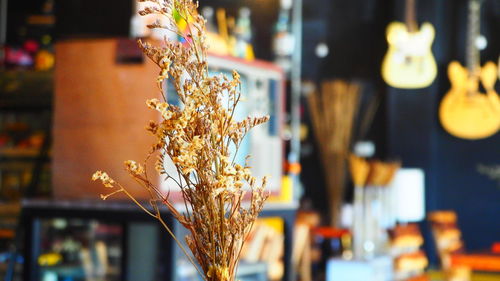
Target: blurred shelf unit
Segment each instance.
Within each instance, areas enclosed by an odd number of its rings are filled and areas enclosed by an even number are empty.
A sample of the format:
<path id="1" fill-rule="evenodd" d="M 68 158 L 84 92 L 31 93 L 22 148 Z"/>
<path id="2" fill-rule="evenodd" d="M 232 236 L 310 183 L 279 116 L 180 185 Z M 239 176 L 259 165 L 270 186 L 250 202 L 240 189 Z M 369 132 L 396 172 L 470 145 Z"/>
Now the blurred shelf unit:
<path id="1" fill-rule="evenodd" d="M 69 278 L 73 280 L 87 280 L 91 277 L 100 280 L 141 281 L 197 281 L 201 279 L 170 236 L 157 222 L 146 215 L 134 203 L 106 201 L 70 201 L 24 200 L 23 205 L 22 218 L 26 223 L 23 257 L 25 261 L 22 280 L 29 281 L 52 279 L 49 280 L 65 280 Z M 283 225 L 283 254 L 282 258 L 283 266 L 282 278 L 273 280 L 292 280 L 291 256 L 292 236 L 296 206 L 292 204 L 271 204 L 269 208 L 264 210 L 260 217 L 274 218 L 279 217 Z M 238 280 L 247 281 L 260 281 L 269 280 L 268 273 L 271 265 L 262 260 L 256 261 L 242 260 L 238 269 Z M 187 232 L 177 221 L 173 220 L 166 208 L 162 208 L 163 217 L 177 237 L 183 237 Z"/>
<path id="2" fill-rule="evenodd" d="M 50 136 L 52 109 L 53 77 L 53 71 L 39 71 L 19 69 L 15 70 L 0 70 L 0 200 L 7 202 L 14 202 L 25 196 L 28 189 L 29 195 L 46 195 L 50 193 Z"/>
<path id="3" fill-rule="evenodd" d="M 9 249 L 15 236 L 20 212 L 20 199 L 31 196 L 48 196 L 51 190 L 50 169 L 50 136 L 52 109 L 53 77 L 53 71 L 38 71 L 22 69 L 14 70 L 0 70 L 0 255 L 6 255 L 5 260 L 0 259 L 0 277 L 4 274 Z M 20 271 L 20 264 L 16 263 L 16 272 Z"/>
<path id="4" fill-rule="evenodd" d="M 17 160 L 26 160 L 31 161 L 35 158 L 36 158 L 40 156 L 40 148 L 33 147 L 25 148 L 7 147 L 5 148 L 0 148 L 0 159 L 5 160 L 9 159 L 8 160 L 12 159 Z M 50 158 L 50 151 L 44 158 L 44 159 L 49 160 Z"/>
<path id="5" fill-rule="evenodd" d="M 15 202 L 13 203 L 0 203 L 0 240 L 5 239 L 10 239 L 14 238 L 15 234 L 14 230 L 18 220 L 14 218 L 19 214 L 21 207 L 19 202 Z"/>
<path id="6" fill-rule="evenodd" d="M 22 111 L 51 110 L 52 106 L 53 82 L 53 71 L 18 70 L 0 70 L 0 108 L 2 112 L 9 111 L 13 111 L 17 112 Z"/>

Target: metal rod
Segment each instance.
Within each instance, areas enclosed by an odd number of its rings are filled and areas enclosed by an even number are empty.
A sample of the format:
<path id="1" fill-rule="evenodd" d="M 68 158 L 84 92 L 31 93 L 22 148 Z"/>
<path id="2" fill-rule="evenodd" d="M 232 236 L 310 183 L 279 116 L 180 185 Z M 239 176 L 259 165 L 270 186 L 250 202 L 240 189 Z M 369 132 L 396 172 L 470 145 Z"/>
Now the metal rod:
<path id="1" fill-rule="evenodd" d="M 302 85 L 301 80 L 302 45 L 302 0 L 295 0 L 292 9 L 292 31 L 295 38 L 295 45 L 294 52 L 292 56 L 291 81 L 291 136 L 290 162 L 300 162 L 300 109 Z"/>

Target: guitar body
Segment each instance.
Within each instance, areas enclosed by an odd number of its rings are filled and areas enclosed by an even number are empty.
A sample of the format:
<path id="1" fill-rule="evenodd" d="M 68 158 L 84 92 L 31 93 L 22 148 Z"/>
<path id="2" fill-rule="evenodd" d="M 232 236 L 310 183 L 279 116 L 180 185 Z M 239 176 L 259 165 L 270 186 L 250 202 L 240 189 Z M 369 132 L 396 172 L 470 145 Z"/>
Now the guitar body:
<path id="1" fill-rule="evenodd" d="M 480 75 L 472 75 L 463 67 L 455 61 L 448 66 L 448 74 L 452 87 L 442 100 L 439 110 L 439 116 L 441 123 L 445 130 L 455 137 L 472 140 L 481 139 L 486 138 L 495 134 L 500 130 L 500 98 L 493 88 L 497 78 L 497 69 L 494 63 L 490 62 L 486 63 L 480 71 Z M 481 82 L 487 93 L 479 93 L 479 82 Z"/>
<path id="2" fill-rule="evenodd" d="M 409 32 L 405 24 L 400 22 L 391 22 L 387 28 L 386 36 L 389 46 L 388 51 L 382 63 L 382 75 L 387 84 L 395 88 L 414 89 L 427 87 L 433 82 L 437 74 L 437 66 L 433 55 L 431 49 L 435 34 L 435 30 L 431 23 L 423 23 L 419 31 L 413 32 Z"/>

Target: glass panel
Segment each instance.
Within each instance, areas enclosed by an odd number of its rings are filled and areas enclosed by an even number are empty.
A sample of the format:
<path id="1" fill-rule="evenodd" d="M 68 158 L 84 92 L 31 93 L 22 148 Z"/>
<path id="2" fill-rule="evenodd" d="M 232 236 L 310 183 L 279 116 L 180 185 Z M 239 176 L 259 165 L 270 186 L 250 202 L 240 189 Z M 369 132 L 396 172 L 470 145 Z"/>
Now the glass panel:
<path id="1" fill-rule="evenodd" d="M 47 281 L 59 281 L 64 280 L 79 281 L 90 280 L 97 281 L 104 280 L 109 281 L 120 280 L 122 252 L 121 246 L 122 242 L 123 227 L 118 224 L 110 224 L 99 222 L 95 220 L 69 219 L 61 219 L 60 218 L 40 220 L 40 255 L 37 259 L 37 262 L 40 267 L 38 280 Z"/>

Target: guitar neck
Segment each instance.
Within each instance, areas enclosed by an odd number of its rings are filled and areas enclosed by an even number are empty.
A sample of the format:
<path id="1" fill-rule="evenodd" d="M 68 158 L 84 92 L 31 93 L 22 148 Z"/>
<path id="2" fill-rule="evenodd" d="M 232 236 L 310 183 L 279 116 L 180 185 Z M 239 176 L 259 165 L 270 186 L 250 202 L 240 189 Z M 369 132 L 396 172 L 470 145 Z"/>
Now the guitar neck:
<path id="1" fill-rule="evenodd" d="M 416 32 L 418 29 L 418 25 L 416 20 L 415 3 L 416 0 L 406 0 L 405 11 L 405 21 L 407 28 L 409 32 Z"/>
<path id="2" fill-rule="evenodd" d="M 480 57 L 479 50 L 477 46 L 477 39 L 480 35 L 480 14 L 481 0 L 469 0 L 468 23 L 467 39 L 466 52 L 466 65 L 470 73 L 475 73 L 480 65 Z"/>

